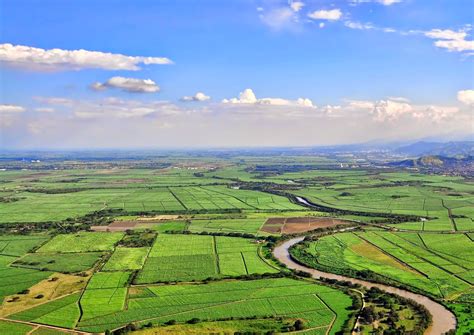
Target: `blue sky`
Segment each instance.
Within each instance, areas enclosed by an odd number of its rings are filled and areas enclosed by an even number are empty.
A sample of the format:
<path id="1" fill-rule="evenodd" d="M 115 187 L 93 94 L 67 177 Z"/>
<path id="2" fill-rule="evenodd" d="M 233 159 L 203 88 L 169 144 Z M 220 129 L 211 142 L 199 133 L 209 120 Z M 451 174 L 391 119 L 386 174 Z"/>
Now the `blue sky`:
<path id="1" fill-rule="evenodd" d="M 0 139 L 4 147 L 169 147 L 171 142 L 177 146 L 218 146 L 307 145 L 349 143 L 384 138 L 388 140 L 413 139 L 429 136 L 460 137 L 471 135 L 474 92 L 473 44 L 472 39 L 473 5 L 471 0 L 441 1 L 391 0 L 280 1 L 30 1 L 1 1 L 1 24 L 0 45 L 11 45 L 0 50 L 0 105 Z M 115 55 L 142 57 L 166 57 L 170 64 L 144 64 L 138 59 L 132 64 L 113 66 L 108 63 L 116 60 Z M 281 131 L 311 133 L 305 137 L 281 136 Z M 108 54 L 95 55 L 73 54 L 80 49 Z M 427 130 L 420 130 L 420 124 L 430 125 Z M 110 134 L 106 137 L 101 133 L 101 127 Z M 139 130 L 140 135 L 126 136 Z M 113 137 L 118 129 L 122 136 Z M 49 50 L 60 49 L 60 55 Z"/>

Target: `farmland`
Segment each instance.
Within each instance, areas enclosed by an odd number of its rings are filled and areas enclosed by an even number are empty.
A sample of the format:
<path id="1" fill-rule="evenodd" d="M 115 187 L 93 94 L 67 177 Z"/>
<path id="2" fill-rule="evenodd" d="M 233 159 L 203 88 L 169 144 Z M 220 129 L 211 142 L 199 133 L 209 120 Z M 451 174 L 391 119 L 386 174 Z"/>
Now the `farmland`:
<path id="1" fill-rule="evenodd" d="M 136 281 L 140 284 L 157 282 L 201 280 L 212 277 L 243 275 L 255 273 L 277 272 L 258 256 L 258 246 L 254 241 L 247 239 L 219 236 L 183 235 L 163 235 L 158 237 L 150 252 L 142 270 L 139 274 Z"/>
<path id="2" fill-rule="evenodd" d="M 161 168 L 72 168 L 38 171 L 1 171 L 3 179 L 0 186 L 0 293 L 3 301 L 1 315 L 9 320 L 56 326 L 58 332 L 73 329 L 89 332 L 101 332 L 133 325 L 142 334 L 157 332 L 193 333 L 293 331 L 302 326 L 304 334 L 334 334 L 354 325 L 360 293 L 340 283 L 326 283 L 308 279 L 283 267 L 271 257 L 271 249 L 290 234 L 314 236 L 294 249 L 304 263 L 325 271 L 378 281 L 419 292 L 448 306 L 456 313 L 460 335 L 472 326 L 471 308 L 474 279 L 473 219 L 474 185 L 471 180 L 455 176 L 428 175 L 403 171 L 328 168 L 331 160 L 296 157 L 243 157 L 233 159 L 171 159 Z M 385 297 L 382 292 L 364 291 L 367 296 L 365 302 L 377 311 L 390 311 L 380 301 L 391 301 L 396 311 L 396 327 L 416 327 L 425 314 L 408 303 Z M 4 321 L 0 327 L 18 328 L 18 334 L 25 334 L 33 329 L 29 326 Z M 31 333 L 38 334 L 57 331 L 40 327 Z M 305 198 L 307 204 L 298 201 L 296 197 Z M 377 299 L 369 301 L 370 293 Z"/>
<path id="3" fill-rule="evenodd" d="M 304 282 L 285 279 L 270 279 L 251 281 L 228 281 L 212 283 L 207 285 L 185 285 L 147 286 L 149 296 L 144 297 L 130 298 L 128 302 L 128 310 L 97 318 L 93 318 L 79 322 L 79 329 L 91 331 L 99 331 L 116 328 L 120 325 L 130 322 L 144 320 L 157 324 L 161 324 L 170 320 L 185 321 L 194 318 L 211 321 L 228 317 L 243 318 L 256 316 L 258 318 L 275 315 L 285 318 L 303 317 L 309 328 L 330 328 L 331 322 L 338 314 L 343 321 L 348 312 L 346 308 L 352 304 L 350 298 L 336 290 Z"/>

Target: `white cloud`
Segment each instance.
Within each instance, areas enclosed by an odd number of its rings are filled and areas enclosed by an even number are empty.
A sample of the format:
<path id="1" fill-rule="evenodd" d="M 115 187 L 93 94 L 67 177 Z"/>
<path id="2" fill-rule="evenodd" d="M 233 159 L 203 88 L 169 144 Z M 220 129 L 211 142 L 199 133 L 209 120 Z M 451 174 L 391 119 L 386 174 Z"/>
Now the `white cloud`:
<path id="1" fill-rule="evenodd" d="M 370 23 L 364 23 L 351 21 L 348 21 L 344 22 L 344 24 L 345 26 L 351 29 L 362 30 L 368 30 L 375 29 L 375 27 Z"/>
<path id="2" fill-rule="evenodd" d="M 467 27 L 458 31 L 454 31 L 449 29 L 441 30 L 443 29 L 433 29 L 424 33 L 425 36 L 432 39 L 437 39 L 433 44 L 437 47 L 446 49 L 451 52 L 455 51 L 459 52 L 470 51 L 474 51 L 474 40 L 466 40 L 468 35 L 467 33 L 470 29 L 470 27 Z"/>
<path id="3" fill-rule="evenodd" d="M 241 92 L 238 98 L 224 99 L 223 98 L 222 103 L 227 104 L 246 104 L 261 105 L 284 106 L 312 107 L 313 108 L 315 107 L 310 99 L 306 98 L 300 98 L 296 100 L 290 100 L 279 98 L 263 98 L 257 99 L 257 98 L 252 89 L 248 88 Z"/>
<path id="4" fill-rule="evenodd" d="M 35 111 L 42 113 L 51 113 L 55 112 L 55 109 L 54 108 L 46 107 L 37 107 L 39 108 L 35 108 Z"/>
<path id="5" fill-rule="evenodd" d="M 467 36 L 467 32 L 463 30 L 459 31 L 455 31 L 448 29 L 444 30 L 438 29 L 433 29 L 431 30 L 426 32 L 425 35 L 430 38 L 436 39 L 455 40 L 463 39 Z"/>
<path id="6" fill-rule="evenodd" d="M 162 64 L 173 64 L 170 59 L 163 57 L 128 56 L 121 54 L 106 53 L 98 51 L 79 50 L 45 49 L 19 45 L 13 45 L 8 44 L 0 44 L 0 61 L 8 65 L 33 70 L 72 70 L 93 69 L 116 70 L 140 70 L 139 65 Z"/>
<path id="7" fill-rule="evenodd" d="M 20 113 L 25 111 L 25 108 L 21 106 L 8 104 L 0 104 L 0 114 L 7 113 Z"/>
<path id="8" fill-rule="evenodd" d="M 159 92 L 160 88 L 153 80 L 149 79 L 144 79 L 128 78 L 117 76 L 115 76 L 102 83 L 97 82 L 92 84 L 91 87 L 94 90 L 104 90 L 110 88 L 116 88 L 125 91 L 133 93 L 154 93 Z"/>
<path id="9" fill-rule="evenodd" d="M 402 2 L 402 0 L 352 0 L 349 2 L 353 5 L 358 5 L 356 4 L 375 2 L 386 6 L 390 6 L 390 5 Z"/>
<path id="10" fill-rule="evenodd" d="M 339 20 L 342 16 L 342 13 L 340 9 L 334 9 L 330 10 L 320 10 L 312 12 L 308 14 L 308 17 L 312 19 L 324 20 L 335 21 Z"/>
<path id="11" fill-rule="evenodd" d="M 196 101 L 198 102 L 210 100 L 210 96 L 208 96 L 205 94 L 201 92 L 197 92 L 195 95 L 191 96 L 183 96 L 181 99 L 181 101 L 187 102 Z"/>
<path id="12" fill-rule="evenodd" d="M 389 6 L 393 4 L 402 2 L 402 0 L 377 0 L 377 2 L 382 4 L 386 6 Z"/>
<path id="13" fill-rule="evenodd" d="M 58 97 L 47 97 L 37 96 L 32 98 L 38 102 L 50 105 L 68 106 L 72 105 L 73 101 L 74 100 L 66 98 Z"/>
<path id="14" fill-rule="evenodd" d="M 324 28 L 325 27 L 325 23 L 324 22 L 320 22 L 319 24 L 319 28 Z"/>
<path id="15" fill-rule="evenodd" d="M 262 13 L 260 16 L 261 21 L 268 26 L 273 29 L 278 30 L 285 28 L 290 28 L 298 21 L 298 17 L 296 13 L 289 7 L 276 7 Z"/>
<path id="16" fill-rule="evenodd" d="M 474 90 L 462 90 L 457 93 L 457 99 L 462 103 L 468 105 L 473 105 L 474 107 Z"/>
<path id="17" fill-rule="evenodd" d="M 326 145 L 348 142 L 360 142 L 382 138 L 396 140 L 453 134 L 463 135 L 472 133 L 472 107 L 466 106 L 418 105 L 404 98 L 387 98 L 379 101 L 363 100 L 347 100 L 338 105 L 328 105 L 317 108 L 301 107 L 310 103 L 309 99 L 289 100 L 278 98 L 259 99 L 251 90 L 246 90 L 236 99 L 239 103 L 215 104 L 175 104 L 165 101 L 144 101 L 114 98 L 105 98 L 94 100 L 69 99 L 56 97 L 40 99 L 57 103 L 61 99 L 71 102 L 63 105 L 53 104 L 56 113 L 4 113 L 0 118 L 2 144 L 6 147 L 23 146 L 64 147 L 141 147 L 148 146 L 165 147 L 170 145 L 191 147 L 204 146 L 250 146 Z M 51 107 L 43 102 L 38 108 Z"/>
<path id="18" fill-rule="evenodd" d="M 380 122 L 397 120 L 399 118 L 404 114 L 412 112 L 414 110 L 410 104 L 403 102 L 388 100 L 380 100 L 375 103 L 372 112 L 376 121 L 380 121 Z"/>
<path id="19" fill-rule="evenodd" d="M 299 1 L 291 1 L 290 3 L 290 7 L 294 12 L 298 12 L 306 5 L 303 2 Z"/>

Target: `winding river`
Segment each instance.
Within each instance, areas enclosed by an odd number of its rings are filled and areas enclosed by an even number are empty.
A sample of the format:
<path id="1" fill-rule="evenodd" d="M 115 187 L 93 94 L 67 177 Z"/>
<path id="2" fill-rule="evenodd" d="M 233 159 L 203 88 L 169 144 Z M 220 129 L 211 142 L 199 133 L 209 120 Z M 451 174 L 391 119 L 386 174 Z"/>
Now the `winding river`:
<path id="1" fill-rule="evenodd" d="M 273 252 L 274 256 L 281 262 L 291 269 L 304 271 L 310 273 L 314 279 L 323 278 L 334 279 L 342 281 L 346 281 L 363 286 L 367 288 L 375 287 L 387 292 L 401 296 L 415 301 L 424 306 L 432 314 L 432 323 L 425 333 L 427 335 L 439 335 L 456 328 L 456 319 L 452 312 L 447 309 L 442 305 L 425 296 L 387 285 L 374 283 L 362 280 L 324 272 L 304 266 L 295 262 L 291 257 L 289 253 L 289 248 L 294 245 L 302 241 L 305 237 L 298 237 L 289 240 L 276 247 Z"/>

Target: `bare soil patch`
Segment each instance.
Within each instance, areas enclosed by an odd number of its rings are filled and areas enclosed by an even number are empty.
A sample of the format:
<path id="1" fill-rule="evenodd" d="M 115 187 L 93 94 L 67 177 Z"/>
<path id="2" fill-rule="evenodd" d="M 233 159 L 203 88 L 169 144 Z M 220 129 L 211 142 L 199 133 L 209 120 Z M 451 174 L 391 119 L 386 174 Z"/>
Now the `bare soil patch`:
<path id="1" fill-rule="evenodd" d="M 156 221 L 171 220 L 175 220 L 180 218 L 180 216 L 178 215 L 155 215 L 157 216 L 149 217 L 141 217 L 137 218 L 137 221 Z"/>
<path id="2" fill-rule="evenodd" d="M 110 232 L 125 231 L 130 229 L 134 229 L 138 222 L 134 221 L 115 221 L 113 222 L 107 226 L 91 226 L 91 230 L 96 231 L 112 231 Z"/>
<path id="3" fill-rule="evenodd" d="M 266 221 L 261 230 L 266 232 L 273 233 L 289 234 L 306 232 L 320 228 L 324 228 L 337 225 L 346 224 L 351 222 L 344 220 L 325 217 L 290 217 L 288 218 L 270 218 Z"/>

